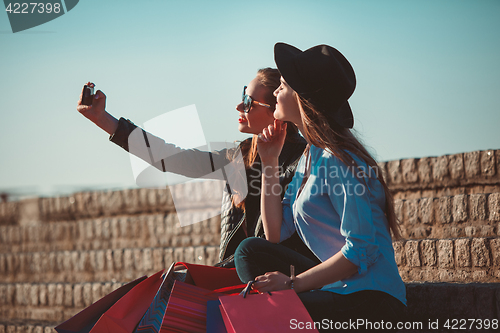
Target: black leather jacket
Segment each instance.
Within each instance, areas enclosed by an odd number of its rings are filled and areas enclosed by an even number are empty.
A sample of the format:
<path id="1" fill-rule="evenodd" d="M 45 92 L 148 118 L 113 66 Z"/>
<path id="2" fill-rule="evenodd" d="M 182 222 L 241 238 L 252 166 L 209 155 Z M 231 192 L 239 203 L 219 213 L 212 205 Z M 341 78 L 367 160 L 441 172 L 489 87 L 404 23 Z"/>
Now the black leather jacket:
<path id="1" fill-rule="evenodd" d="M 234 156 L 234 153 L 226 149 L 210 152 L 193 149 L 181 149 L 145 131 L 133 131 L 138 127 L 129 120 L 120 117 L 117 129 L 114 134 L 110 136 L 110 140 L 127 151 L 139 157 L 160 170 L 179 174 L 190 177 L 201 177 L 221 168 L 231 162 L 229 156 Z M 232 202 L 232 195 L 226 186 L 224 190 L 221 211 L 221 236 L 219 258 L 219 263 L 215 266 L 228 267 L 234 267 L 233 255 L 236 249 L 242 240 L 248 237 L 264 237 L 264 233 L 260 213 L 261 162 L 258 156 L 252 167 L 246 169 L 248 193 L 245 199 L 245 210 L 235 206 Z M 280 181 L 283 196 L 287 185 L 292 179 L 298 162 L 307 143 L 298 133 L 292 136 L 288 135 L 279 157 L 280 173 Z M 282 243 L 316 261 L 317 259 L 304 244 L 296 234 Z M 151 161 L 151 151 L 145 150 L 145 147 L 153 147 L 158 150 L 169 151 L 168 158 L 157 161 Z M 201 160 L 211 161 L 207 164 L 200 163 Z M 131 132 L 135 133 L 129 138 Z"/>

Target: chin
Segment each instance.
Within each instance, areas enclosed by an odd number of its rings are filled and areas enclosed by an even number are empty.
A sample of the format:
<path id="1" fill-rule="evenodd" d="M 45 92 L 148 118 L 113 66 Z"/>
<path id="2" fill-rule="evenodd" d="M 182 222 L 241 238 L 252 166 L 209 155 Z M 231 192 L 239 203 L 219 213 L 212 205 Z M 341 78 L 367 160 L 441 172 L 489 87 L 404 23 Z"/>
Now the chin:
<path id="1" fill-rule="evenodd" d="M 250 128 L 246 125 L 239 124 L 238 128 L 239 132 L 244 133 L 250 133 L 252 132 Z"/>

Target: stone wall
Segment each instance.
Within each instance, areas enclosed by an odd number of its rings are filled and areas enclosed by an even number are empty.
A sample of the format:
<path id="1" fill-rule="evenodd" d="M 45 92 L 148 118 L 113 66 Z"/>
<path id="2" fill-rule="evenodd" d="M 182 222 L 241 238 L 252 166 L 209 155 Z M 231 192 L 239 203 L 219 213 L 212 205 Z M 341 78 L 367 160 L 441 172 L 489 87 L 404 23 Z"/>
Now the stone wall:
<path id="1" fill-rule="evenodd" d="M 168 266 L 175 260 L 211 265 L 217 262 L 220 236 L 220 216 L 214 216 L 220 205 L 220 198 L 215 194 L 211 183 L 194 183 L 177 185 L 185 197 L 192 200 L 190 213 L 202 222 L 180 228 L 170 189 L 137 189 L 117 191 L 85 192 L 65 196 L 46 198 L 33 198 L 14 202 L 0 203 L 0 332 L 52 332 L 55 324 L 67 319 L 96 300 L 125 283 L 142 275 L 150 275 Z M 396 261 L 403 279 L 407 283 L 409 311 L 415 318 L 418 313 L 422 318 L 437 314 L 435 303 L 465 314 L 464 305 L 452 297 L 455 292 L 464 292 L 471 303 L 468 315 L 473 316 L 479 311 L 499 318 L 500 304 L 500 150 L 491 150 L 443 156 L 393 161 L 379 164 L 395 197 L 395 206 L 403 237 L 394 243 Z M 444 295 L 442 301 L 432 298 L 433 293 Z M 478 303 L 487 299 L 487 309 Z M 494 296 L 484 296 L 487 291 L 492 291 Z"/>

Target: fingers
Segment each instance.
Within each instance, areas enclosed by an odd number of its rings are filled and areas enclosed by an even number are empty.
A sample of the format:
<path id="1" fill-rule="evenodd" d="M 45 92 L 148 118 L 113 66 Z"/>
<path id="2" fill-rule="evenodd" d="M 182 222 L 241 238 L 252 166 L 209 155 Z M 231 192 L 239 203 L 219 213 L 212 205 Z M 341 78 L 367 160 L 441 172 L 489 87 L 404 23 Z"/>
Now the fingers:
<path id="1" fill-rule="evenodd" d="M 99 99 L 106 98 L 106 95 L 100 90 L 98 90 L 95 94 L 94 100 L 95 98 L 96 100 Z"/>

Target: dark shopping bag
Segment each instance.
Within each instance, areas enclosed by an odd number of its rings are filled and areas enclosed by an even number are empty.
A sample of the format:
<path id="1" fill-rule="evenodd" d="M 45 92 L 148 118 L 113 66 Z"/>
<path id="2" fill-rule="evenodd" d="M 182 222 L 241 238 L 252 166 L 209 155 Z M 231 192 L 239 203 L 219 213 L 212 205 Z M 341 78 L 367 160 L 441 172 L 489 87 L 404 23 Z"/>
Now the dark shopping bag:
<path id="1" fill-rule="evenodd" d="M 179 281 L 175 281 L 169 299 L 161 327 L 161 332 L 206 333 L 207 308 L 207 302 L 211 300 L 216 300 L 223 294 Z"/>
<path id="2" fill-rule="evenodd" d="M 160 333 L 162 323 L 173 286 L 175 281 L 182 280 L 185 278 L 185 274 L 174 271 L 174 262 L 170 267 L 165 275 L 162 283 L 160 287 L 148 309 L 142 318 L 134 332 L 151 333 Z"/>
<path id="3" fill-rule="evenodd" d="M 210 290 L 215 290 L 231 286 L 241 286 L 240 291 L 245 285 L 241 285 L 241 281 L 238 276 L 235 268 L 224 268 L 211 266 L 192 264 L 182 262 L 178 262 L 175 266 L 183 266 L 187 269 L 189 277 L 193 280 L 193 284 L 199 287 Z"/>
<path id="4" fill-rule="evenodd" d="M 292 328 L 292 320 L 296 320 L 296 322 L 309 323 L 313 322 L 309 314 L 303 304 L 294 290 L 288 289 L 289 290 L 274 291 L 270 293 L 254 294 L 249 294 L 244 297 L 240 295 L 228 296 L 224 296 L 218 297 L 221 303 L 220 308 L 227 332 L 245 333 L 268 332 L 294 332 L 297 330 Z M 304 329 L 310 332 L 319 332 L 315 329 Z"/>
<path id="5" fill-rule="evenodd" d="M 132 333 L 153 300 L 163 280 L 163 275 L 164 271 L 162 270 L 144 280 L 138 284 L 102 315 L 93 328 L 89 333 Z"/>
<path id="6" fill-rule="evenodd" d="M 114 304 L 131 290 L 135 286 L 146 279 L 146 275 L 137 279 L 122 286 L 81 311 L 71 318 L 55 327 L 55 330 L 59 333 L 89 333 L 101 316 Z"/>
<path id="7" fill-rule="evenodd" d="M 220 304 L 220 300 L 207 301 L 207 310 L 206 333 L 227 333 L 223 319 L 219 308 Z"/>

